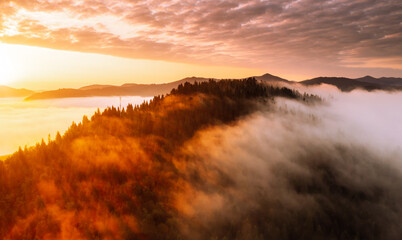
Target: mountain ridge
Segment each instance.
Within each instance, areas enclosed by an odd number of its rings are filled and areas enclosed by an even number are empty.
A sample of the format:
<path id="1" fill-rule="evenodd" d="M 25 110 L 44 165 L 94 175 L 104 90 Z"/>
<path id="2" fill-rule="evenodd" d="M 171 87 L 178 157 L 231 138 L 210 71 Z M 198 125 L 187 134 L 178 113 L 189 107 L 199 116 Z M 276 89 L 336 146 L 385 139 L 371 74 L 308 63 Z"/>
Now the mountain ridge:
<path id="1" fill-rule="evenodd" d="M 61 98 L 90 97 L 124 96 L 136 96 L 147 97 L 164 94 L 168 93 L 172 89 L 186 82 L 192 83 L 197 82 L 203 82 L 211 80 L 222 80 L 222 79 L 198 77 L 193 76 L 171 82 L 158 84 L 154 83 L 150 84 L 128 83 L 120 85 L 110 85 L 94 84 L 75 89 L 76 88 L 64 88 L 40 92 L 32 92 L 31 94 L 27 94 L 25 100 L 35 100 Z M 332 77 L 319 77 L 301 81 L 295 81 L 289 80 L 267 73 L 260 76 L 252 76 L 259 81 L 271 83 L 301 84 L 305 86 L 314 86 L 322 84 L 327 84 L 335 86 L 342 91 L 348 92 L 357 89 L 361 89 L 369 91 L 377 90 L 394 91 L 398 91 L 402 90 L 402 78 L 390 77 L 384 77 L 376 78 L 368 75 L 360 78 Z"/>
<path id="2" fill-rule="evenodd" d="M 327 84 L 335 86 L 340 90 L 345 92 L 349 92 L 357 89 L 361 89 L 369 91 L 378 90 L 384 90 L 389 91 L 402 90 L 402 78 L 383 77 L 379 78 L 375 78 L 371 76 L 364 76 L 364 77 L 352 79 L 353 78 L 339 77 L 319 77 L 299 82 L 300 83 L 306 86 L 318 85 L 323 84 Z"/>
<path id="3" fill-rule="evenodd" d="M 25 97 L 33 94 L 35 92 L 24 88 L 18 89 L 6 86 L 1 85 L 0 88 L 0 98 L 20 97 Z"/>

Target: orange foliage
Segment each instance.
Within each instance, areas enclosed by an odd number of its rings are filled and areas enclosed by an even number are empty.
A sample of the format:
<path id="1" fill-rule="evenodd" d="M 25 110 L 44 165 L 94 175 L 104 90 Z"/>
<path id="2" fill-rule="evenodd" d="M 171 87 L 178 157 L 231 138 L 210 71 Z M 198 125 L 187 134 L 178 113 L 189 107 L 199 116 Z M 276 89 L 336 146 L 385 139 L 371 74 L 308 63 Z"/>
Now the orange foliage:
<path id="1" fill-rule="evenodd" d="M 249 99 L 263 98 L 274 93 L 288 94 L 292 97 L 297 97 L 291 90 L 269 89 L 256 83 L 254 78 L 241 81 L 224 81 L 180 86 L 168 96 L 158 96 L 149 102 L 138 106 L 129 106 L 122 110 L 111 107 L 102 113 L 98 111 L 89 120 L 85 115 L 81 123 L 73 123 L 67 132 L 62 136 L 58 135 L 55 141 L 44 142 L 28 149 L 20 150 L 3 163 L 0 162 L 0 225 L 0 239 L 125 239 L 181 239 L 180 223 L 182 215 L 192 216 L 194 206 L 207 209 L 219 207 L 222 203 L 218 196 L 207 196 L 192 186 L 183 174 L 186 169 L 190 169 L 191 159 L 181 156 L 180 148 L 199 131 L 214 125 L 231 122 L 255 110 L 255 103 Z M 208 177 L 212 182 L 216 175 L 200 171 L 201 176 Z M 193 199 L 195 206 L 185 205 Z"/>

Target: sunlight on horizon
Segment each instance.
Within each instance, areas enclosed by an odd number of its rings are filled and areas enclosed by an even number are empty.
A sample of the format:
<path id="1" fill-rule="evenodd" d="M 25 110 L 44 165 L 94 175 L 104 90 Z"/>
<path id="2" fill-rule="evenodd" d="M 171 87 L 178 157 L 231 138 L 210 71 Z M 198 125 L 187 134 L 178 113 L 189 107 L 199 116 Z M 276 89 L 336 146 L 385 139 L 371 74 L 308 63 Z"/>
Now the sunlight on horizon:
<path id="1" fill-rule="evenodd" d="M 90 53 L 85 53 L 19 45 L 0 43 L 0 49 L 2 54 L 0 54 L 0 85 L 7 85 L 11 87 L 32 89 L 33 90 L 45 90 L 63 88 L 76 88 L 93 84 L 111 84 L 118 85 L 126 83 L 161 83 L 174 81 L 193 76 L 201 77 L 224 78 L 240 78 L 263 74 L 262 70 L 247 68 L 241 68 L 218 66 L 207 66 L 151 60 L 121 58 L 105 55 Z"/>
<path id="2" fill-rule="evenodd" d="M 53 139 L 58 130 L 62 134 L 66 131 L 73 121 L 77 123 L 82 120 L 83 115 L 87 115 L 90 118 L 98 108 L 102 110 L 109 106 L 119 106 L 120 102 L 118 97 L 89 97 L 87 98 L 80 98 L 58 99 L 31 101 L 23 101 L 23 98 L 3 98 L 0 102 L 0 136 L 8 136 L 5 138 L 0 138 L 0 156 L 10 154 L 18 150 L 19 145 L 23 148 L 26 144 L 29 147 L 41 142 L 42 137 L 46 142 L 49 134 Z M 135 104 L 140 104 L 144 101 L 149 101 L 150 97 L 127 97 L 122 97 L 122 107 L 126 107 L 128 103 Z"/>

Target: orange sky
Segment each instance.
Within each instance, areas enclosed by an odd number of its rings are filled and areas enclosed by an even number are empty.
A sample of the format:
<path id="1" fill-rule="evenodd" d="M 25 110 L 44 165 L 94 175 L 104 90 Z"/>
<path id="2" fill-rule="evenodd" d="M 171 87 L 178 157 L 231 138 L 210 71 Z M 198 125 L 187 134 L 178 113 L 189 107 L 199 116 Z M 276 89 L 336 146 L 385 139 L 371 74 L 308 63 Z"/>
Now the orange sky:
<path id="1" fill-rule="evenodd" d="M 75 87 L 95 83 L 121 84 L 127 82 L 147 83 L 172 81 L 189 76 L 218 77 L 243 77 L 268 73 L 294 80 L 300 80 L 320 76 L 335 76 L 358 77 L 365 75 L 402 77 L 402 34 L 400 30 L 400 4 L 391 0 L 376 1 L 366 0 L 355 1 L 333 0 L 203 0 L 146 0 L 138 1 L 120 0 L 116 1 L 82 0 L 78 1 L 68 0 L 0 0 L 0 33 L 0 84 L 37 89 L 64 87 Z"/>
<path id="2" fill-rule="evenodd" d="M 116 57 L 98 54 L 93 54 L 49 49 L 29 46 L 4 44 L 0 43 L 0 85 L 5 85 L 18 88 L 26 88 L 34 90 L 41 90 L 71 87 L 75 88 L 91 84 L 113 84 L 120 85 L 128 82 L 143 83 L 160 83 L 174 81 L 190 76 L 200 76 L 222 78 L 242 78 L 255 75 L 260 75 L 264 72 L 260 69 L 189 64 L 153 60 L 133 59 Z"/>

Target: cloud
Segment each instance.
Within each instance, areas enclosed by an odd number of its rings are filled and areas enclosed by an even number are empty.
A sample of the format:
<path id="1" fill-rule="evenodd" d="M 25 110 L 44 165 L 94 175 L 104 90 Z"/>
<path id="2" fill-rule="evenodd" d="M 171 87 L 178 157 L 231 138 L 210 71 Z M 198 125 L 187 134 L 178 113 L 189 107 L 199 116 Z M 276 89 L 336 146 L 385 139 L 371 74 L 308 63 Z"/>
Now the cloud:
<path id="1" fill-rule="evenodd" d="M 327 1 L 307 0 L 265 1 L 261 0 L 237 1 L 230 0 L 220 1 L 174 1 L 151 0 L 137 1 L 100 1 L 96 0 L 74 1 L 69 0 L 57 1 L 14 1 L 6 0 L 1 3 L 3 14 L 1 21 L 0 39 L 5 42 L 45 46 L 53 48 L 89 52 L 94 52 L 132 58 L 142 58 L 195 63 L 208 63 L 260 67 L 309 61 L 310 69 L 316 64 L 334 65 L 339 67 L 352 66 L 371 66 L 379 57 L 383 61 L 375 67 L 402 69 L 402 36 L 400 32 L 400 4 L 393 0 L 379 1 L 369 0 L 351 1 L 337 0 Z"/>
<path id="2" fill-rule="evenodd" d="M 402 100 L 402 94 L 393 94 L 381 92 L 371 93 L 356 91 L 349 93 L 341 93 L 336 90 L 316 88 L 327 100 L 327 104 L 311 106 L 288 100 L 279 99 L 274 107 L 266 108 L 232 126 L 220 126 L 201 132 L 183 148 L 182 155 L 186 159 L 192 159 L 183 164 L 179 157 L 177 165 L 187 182 L 179 184 L 181 190 L 176 195 L 178 211 L 182 214 L 182 232 L 192 239 L 222 238 L 237 239 L 293 239 L 297 238 L 310 239 L 332 238 L 393 239 L 397 239 L 402 232 L 398 221 L 402 216 L 402 196 L 400 192 L 402 176 L 402 129 L 398 126 L 402 118 L 402 114 L 396 110 L 395 100 Z"/>

